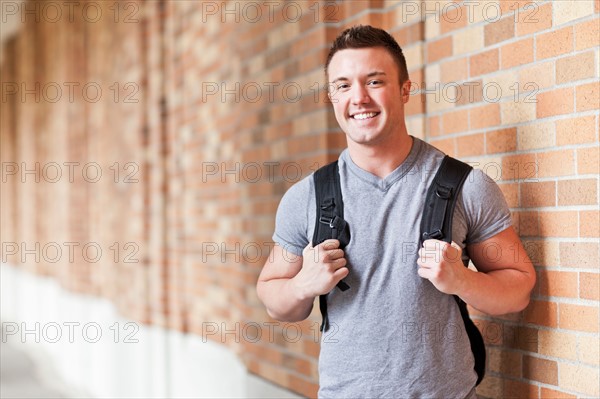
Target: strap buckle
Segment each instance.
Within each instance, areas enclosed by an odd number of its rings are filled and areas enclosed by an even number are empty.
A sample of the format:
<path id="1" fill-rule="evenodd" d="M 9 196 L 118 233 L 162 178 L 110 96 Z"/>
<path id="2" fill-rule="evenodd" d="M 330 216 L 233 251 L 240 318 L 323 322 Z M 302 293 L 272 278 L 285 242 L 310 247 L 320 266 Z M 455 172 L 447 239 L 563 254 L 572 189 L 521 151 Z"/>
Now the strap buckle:
<path id="1" fill-rule="evenodd" d="M 334 223 L 337 218 L 337 216 L 329 217 L 330 216 L 321 215 L 319 221 L 320 223 L 328 225 L 330 228 L 334 228 Z"/>

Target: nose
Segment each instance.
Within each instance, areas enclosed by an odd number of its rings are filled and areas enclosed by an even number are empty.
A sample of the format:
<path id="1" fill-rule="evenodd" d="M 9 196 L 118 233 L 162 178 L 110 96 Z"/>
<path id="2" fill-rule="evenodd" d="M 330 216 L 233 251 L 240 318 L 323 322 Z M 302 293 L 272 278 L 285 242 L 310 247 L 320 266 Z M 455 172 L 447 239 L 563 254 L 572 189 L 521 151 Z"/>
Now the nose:
<path id="1" fill-rule="evenodd" d="M 370 102 L 370 98 L 368 92 L 368 91 L 363 85 L 357 84 L 352 86 L 351 100 L 352 104 L 356 105 L 361 104 L 368 103 Z"/>

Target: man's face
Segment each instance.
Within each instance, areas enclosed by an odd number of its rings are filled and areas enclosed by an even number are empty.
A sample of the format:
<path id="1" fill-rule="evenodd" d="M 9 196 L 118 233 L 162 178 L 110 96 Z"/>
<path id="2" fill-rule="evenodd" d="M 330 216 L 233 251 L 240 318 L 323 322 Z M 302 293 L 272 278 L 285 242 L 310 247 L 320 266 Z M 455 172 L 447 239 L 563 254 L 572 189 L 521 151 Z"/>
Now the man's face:
<path id="1" fill-rule="evenodd" d="M 383 47 L 375 47 L 360 49 L 347 49 L 339 51 L 334 55 L 328 67 L 329 88 L 329 94 L 338 123 L 347 136 L 349 145 L 353 142 L 358 144 L 371 146 L 376 145 L 384 145 L 401 133 L 404 125 L 404 104 L 409 100 L 410 81 L 405 81 L 401 88 L 399 80 L 399 69 L 392 57 Z"/>

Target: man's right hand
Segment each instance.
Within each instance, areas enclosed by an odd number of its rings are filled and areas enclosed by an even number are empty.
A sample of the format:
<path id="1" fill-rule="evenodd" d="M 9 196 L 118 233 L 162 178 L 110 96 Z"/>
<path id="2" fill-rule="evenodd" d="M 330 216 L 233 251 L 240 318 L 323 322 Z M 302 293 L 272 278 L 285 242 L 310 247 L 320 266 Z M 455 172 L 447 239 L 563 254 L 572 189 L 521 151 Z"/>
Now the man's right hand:
<path id="1" fill-rule="evenodd" d="M 335 239 L 329 239 L 314 247 L 309 243 L 303 251 L 303 259 L 302 268 L 293 279 L 293 285 L 297 292 L 301 298 L 314 298 L 320 295 L 329 293 L 337 284 L 341 280 L 349 274 L 349 270 L 346 266 L 347 262 L 343 250 L 339 248 L 340 242 Z"/>

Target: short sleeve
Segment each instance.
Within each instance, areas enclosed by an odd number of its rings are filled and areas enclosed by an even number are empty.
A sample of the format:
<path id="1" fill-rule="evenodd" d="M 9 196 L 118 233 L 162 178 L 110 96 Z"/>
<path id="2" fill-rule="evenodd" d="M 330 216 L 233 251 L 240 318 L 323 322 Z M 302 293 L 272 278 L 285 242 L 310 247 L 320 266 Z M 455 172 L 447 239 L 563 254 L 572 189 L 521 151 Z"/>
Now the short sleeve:
<path id="1" fill-rule="evenodd" d="M 481 170 L 475 169 L 469 175 L 462 189 L 463 205 L 465 210 L 468 228 L 466 240 L 466 244 L 475 244 L 486 240 L 512 226 L 512 221 L 510 211 L 501 190 L 495 182 Z"/>
<path id="2" fill-rule="evenodd" d="M 302 252 L 309 242 L 308 233 L 309 214 L 311 199 L 314 203 L 314 194 L 312 186 L 312 174 L 293 185 L 283 196 L 279 204 L 276 215 L 275 231 L 272 237 L 273 241 L 286 250 L 298 256 L 302 256 Z"/>

